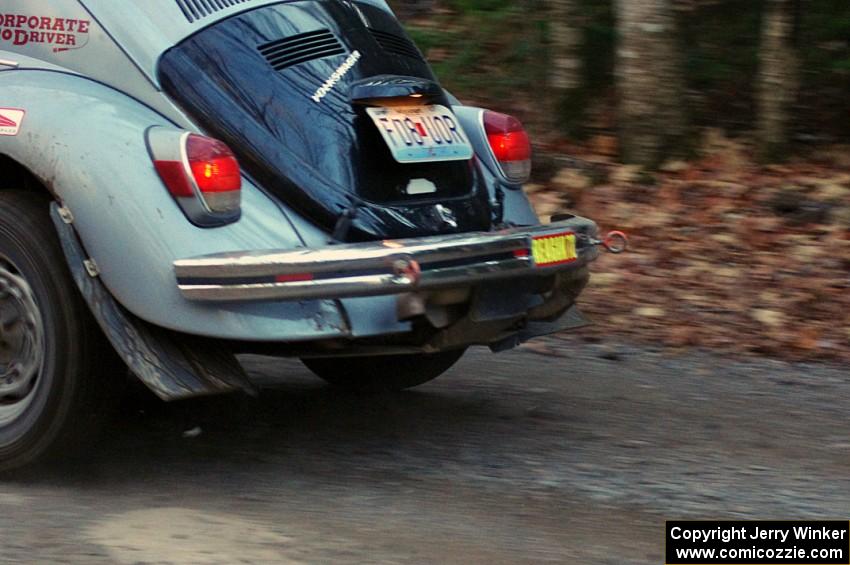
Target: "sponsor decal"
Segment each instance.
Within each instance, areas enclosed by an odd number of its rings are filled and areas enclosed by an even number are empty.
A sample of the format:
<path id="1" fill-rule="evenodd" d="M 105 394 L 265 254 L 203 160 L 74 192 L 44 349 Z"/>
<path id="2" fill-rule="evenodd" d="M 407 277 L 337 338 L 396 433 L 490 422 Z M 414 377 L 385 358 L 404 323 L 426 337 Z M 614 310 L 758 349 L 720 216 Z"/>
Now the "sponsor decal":
<path id="1" fill-rule="evenodd" d="M 316 92 L 311 98 L 314 102 L 319 103 L 339 82 L 354 66 L 361 57 L 361 53 L 358 51 L 354 51 L 339 68 L 338 67 L 329 78 Z"/>
<path id="2" fill-rule="evenodd" d="M 46 45 L 52 48 L 53 52 L 59 52 L 77 49 L 85 46 L 89 42 L 91 24 L 91 20 L 46 16 L 20 14 L 0 13 L 0 45 L 24 46 L 31 45 Z"/>
<path id="3" fill-rule="evenodd" d="M 19 132 L 26 112 L 24 110 L 11 108 L 0 108 L 0 136 L 16 136 Z"/>

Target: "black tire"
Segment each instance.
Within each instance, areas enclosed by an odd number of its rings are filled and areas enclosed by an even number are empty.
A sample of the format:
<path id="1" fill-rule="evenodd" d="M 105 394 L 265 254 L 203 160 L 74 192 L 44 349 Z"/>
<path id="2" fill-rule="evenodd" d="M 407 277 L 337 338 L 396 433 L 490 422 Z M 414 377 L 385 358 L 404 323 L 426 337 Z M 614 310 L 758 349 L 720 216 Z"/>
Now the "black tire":
<path id="1" fill-rule="evenodd" d="M 4 293 L 0 302 L 1 323 L 0 336 L 6 351 L 0 370 L 8 370 L 17 362 L 19 369 L 12 376 L 23 374 L 19 367 L 41 367 L 26 374 L 34 375 L 32 382 L 11 394 L 6 390 L 0 400 L 0 471 L 10 470 L 49 458 L 73 456 L 94 437 L 122 381 L 124 368 L 92 318 L 72 279 L 49 215 L 50 200 L 36 193 L 3 190 L 0 196 L 0 274 L 17 285 L 14 293 Z M 41 357 L 34 357 L 38 348 L 19 346 L 24 342 L 41 345 Z M 35 314 L 20 315 L 26 306 L 33 306 Z M 28 320 L 23 327 L 15 318 Z M 25 405 L 21 398 L 25 393 L 28 400 Z M 40 321 L 41 329 L 31 329 Z M 21 293 L 30 298 L 22 302 Z"/>
<path id="2" fill-rule="evenodd" d="M 302 362 L 315 374 L 333 386 L 357 392 L 381 392 L 398 391 L 415 387 L 436 379 L 457 363 L 465 353 L 465 349 L 430 354 L 397 355 L 362 357 L 302 359 Z"/>

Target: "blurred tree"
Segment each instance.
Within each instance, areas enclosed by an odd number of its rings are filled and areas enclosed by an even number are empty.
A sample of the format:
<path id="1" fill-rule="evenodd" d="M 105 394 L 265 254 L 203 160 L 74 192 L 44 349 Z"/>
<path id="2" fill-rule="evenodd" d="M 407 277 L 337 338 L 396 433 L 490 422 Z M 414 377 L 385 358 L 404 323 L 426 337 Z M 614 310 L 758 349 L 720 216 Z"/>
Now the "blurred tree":
<path id="1" fill-rule="evenodd" d="M 619 109 L 621 156 L 624 161 L 651 167 L 657 166 L 670 155 L 682 154 L 686 147 L 687 121 L 685 113 L 684 82 L 679 59 L 676 24 L 670 0 L 615 0 L 619 34 L 616 75 L 619 94 Z"/>
<path id="2" fill-rule="evenodd" d="M 548 12 L 551 71 L 548 76 L 551 93 L 548 114 L 555 128 L 565 133 L 574 133 L 575 125 L 583 119 L 585 89 L 582 57 L 583 29 L 580 23 L 581 19 L 582 7 L 577 5 L 577 0 L 546 0 Z"/>
<path id="3" fill-rule="evenodd" d="M 422 16 L 433 12 L 436 4 L 436 0 L 393 0 L 389 3 L 396 12 L 398 16 L 404 19 Z"/>
<path id="4" fill-rule="evenodd" d="M 576 6 L 575 0 L 548 0 L 550 18 L 550 24 L 552 63 L 552 71 L 550 75 L 551 85 L 560 97 L 582 86 L 582 62 L 580 50 L 582 41 L 582 30 L 578 23 L 580 16 Z"/>
<path id="5" fill-rule="evenodd" d="M 758 135 L 761 156 L 766 160 L 780 159 L 786 150 L 788 142 L 792 109 L 798 94 L 800 69 L 799 58 L 794 44 L 799 23 L 800 7 L 799 0 L 768 0 L 764 17 L 760 53 L 760 63 L 758 101 Z"/>

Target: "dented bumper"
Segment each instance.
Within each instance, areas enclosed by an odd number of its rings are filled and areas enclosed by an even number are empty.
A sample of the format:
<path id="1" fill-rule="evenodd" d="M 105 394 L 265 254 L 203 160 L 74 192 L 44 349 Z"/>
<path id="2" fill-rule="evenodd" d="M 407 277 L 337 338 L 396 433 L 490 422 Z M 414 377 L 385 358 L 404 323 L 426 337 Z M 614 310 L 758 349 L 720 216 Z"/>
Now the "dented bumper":
<path id="1" fill-rule="evenodd" d="M 332 299 L 402 294 L 421 291 L 474 286 L 484 282 L 506 280 L 514 278 L 544 277 L 582 268 L 598 257 L 596 224 L 583 218 L 576 217 L 552 224 L 499 231 L 331 246 L 317 249 L 223 253 L 174 261 L 174 266 L 178 287 L 184 297 L 193 301 L 220 302 Z M 554 255 L 539 244 L 565 235 L 566 256 L 559 255 L 559 248 Z"/>

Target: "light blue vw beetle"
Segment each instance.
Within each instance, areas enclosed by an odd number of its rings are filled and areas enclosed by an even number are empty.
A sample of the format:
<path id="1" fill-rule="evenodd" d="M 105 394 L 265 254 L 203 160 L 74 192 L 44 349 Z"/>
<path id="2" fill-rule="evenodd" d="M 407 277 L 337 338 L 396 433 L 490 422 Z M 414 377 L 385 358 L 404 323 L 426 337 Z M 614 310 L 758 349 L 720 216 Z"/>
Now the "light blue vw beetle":
<path id="1" fill-rule="evenodd" d="M 462 105 L 442 89 L 422 55 L 382 0 L 0 0 L 0 466 L 10 469 L 65 450 L 89 435 L 126 367 L 165 401 L 253 388 L 234 356 L 247 352 L 300 357 L 311 370 L 334 385 L 363 390 L 396 390 L 423 384 L 449 369 L 472 344 L 503 351 L 533 337 L 583 325 L 575 304 L 598 252 L 597 226 L 587 219 L 567 215 L 541 226 L 521 188 L 530 173 L 530 143 L 520 123 L 509 116 Z"/>

